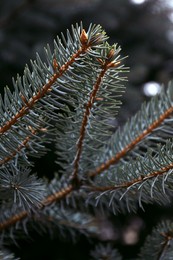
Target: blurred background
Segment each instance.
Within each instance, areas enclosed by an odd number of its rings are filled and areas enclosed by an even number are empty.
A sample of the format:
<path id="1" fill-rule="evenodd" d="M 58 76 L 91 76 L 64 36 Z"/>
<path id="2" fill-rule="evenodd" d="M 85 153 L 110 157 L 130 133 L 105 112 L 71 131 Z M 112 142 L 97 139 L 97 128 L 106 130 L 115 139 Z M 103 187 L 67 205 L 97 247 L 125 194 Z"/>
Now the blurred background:
<path id="1" fill-rule="evenodd" d="M 81 20 L 86 29 L 90 23 L 102 24 L 101 25 L 110 37 L 109 43 L 118 43 L 122 48 L 122 56 L 128 56 L 125 62 L 126 66 L 130 67 L 129 80 L 126 84 L 127 90 L 123 99 L 123 106 L 120 112 L 119 123 L 123 123 L 140 108 L 142 102 L 159 93 L 163 85 L 167 85 L 170 80 L 173 79 L 173 0 L 14 0 L 0 0 L 0 77 L 1 83 L 0 88 L 2 93 L 5 85 L 12 86 L 12 77 L 16 77 L 17 73 L 22 75 L 25 64 L 30 62 L 30 59 L 34 59 L 37 51 L 41 57 L 45 54 L 43 48 L 48 42 L 51 46 L 54 38 L 62 32 L 65 34 L 67 29 L 71 29 L 71 24 L 79 23 Z M 172 214 L 169 209 L 165 209 L 164 213 L 159 207 L 149 207 L 146 214 L 139 212 L 138 216 L 127 216 L 115 217 L 116 227 L 120 228 L 121 237 L 117 235 L 116 241 L 120 250 L 123 254 L 125 260 L 134 257 L 143 241 L 144 236 L 149 233 L 152 227 L 159 221 L 162 216 Z M 88 254 L 90 246 L 89 242 L 84 238 L 74 245 L 70 241 L 67 245 L 62 243 L 58 240 L 51 243 L 38 236 L 38 243 L 19 243 L 20 247 L 15 251 L 25 259 L 73 259 L 89 259 Z M 46 170 L 53 172 L 55 165 L 46 157 L 36 166 L 38 173 L 44 175 Z M 32 252 L 34 249 L 38 251 L 38 255 Z M 111 241 L 116 239 L 113 235 Z M 21 254 L 21 244 L 23 249 Z"/>
<path id="2" fill-rule="evenodd" d="M 130 111 L 127 108 L 126 114 L 137 109 L 138 104 L 141 104 L 141 99 L 157 93 L 160 84 L 167 84 L 172 77 L 173 73 L 173 0 L 74 0 L 0 0 L 0 66 L 1 86 L 2 90 L 5 84 L 11 86 L 11 76 L 16 77 L 17 73 L 22 74 L 24 66 L 30 59 L 34 59 L 36 51 L 41 55 L 44 53 L 43 48 L 48 43 L 51 45 L 57 34 L 61 32 L 66 33 L 66 30 L 71 28 L 71 25 L 83 21 L 84 27 L 88 27 L 90 23 L 101 24 L 110 37 L 110 43 L 118 43 L 122 48 L 122 55 L 127 56 L 126 65 L 130 67 L 129 82 L 127 85 L 127 96 L 125 100 L 129 99 L 137 102 L 131 102 Z"/>

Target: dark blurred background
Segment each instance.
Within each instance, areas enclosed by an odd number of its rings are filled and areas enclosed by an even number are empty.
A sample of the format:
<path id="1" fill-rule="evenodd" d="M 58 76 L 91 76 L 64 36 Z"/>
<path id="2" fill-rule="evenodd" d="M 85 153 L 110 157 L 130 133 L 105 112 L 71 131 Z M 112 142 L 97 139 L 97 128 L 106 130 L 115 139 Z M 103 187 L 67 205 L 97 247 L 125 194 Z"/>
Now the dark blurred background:
<path id="1" fill-rule="evenodd" d="M 30 62 L 30 59 L 34 59 L 36 51 L 42 57 L 44 54 L 43 48 L 48 42 L 51 46 L 53 41 L 60 32 L 66 33 L 66 29 L 70 29 L 72 24 L 78 23 L 82 21 L 85 28 L 91 23 L 101 24 L 110 37 L 109 43 L 118 43 L 122 48 L 122 56 L 129 56 L 126 60 L 126 66 L 130 66 L 129 81 L 126 83 L 127 89 L 123 99 L 123 106 L 120 112 L 119 122 L 122 123 L 139 109 L 142 102 L 149 99 L 160 91 L 163 85 L 167 85 L 173 77 L 173 0 L 27 0 L 0 0 L 0 67 L 1 90 L 2 94 L 5 85 L 12 86 L 12 77 L 16 77 L 17 73 L 22 75 L 25 64 Z M 172 215 L 169 209 L 161 210 L 158 206 L 149 207 L 146 214 L 139 211 L 138 216 L 116 217 L 115 218 L 121 230 L 121 237 L 118 241 L 119 250 L 123 253 L 125 260 L 135 256 L 145 236 L 156 223 L 160 220 L 160 216 Z M 20 247 L 15 251 L 24 259 L 66 259 L 71 260 L 76 259 L 89 259 L 89 252 L 90 244 L 84 237 L 74 245 L 69 242 L 68 244 L 62 243 L 58 240 L 50 242 L 38 236 L 37 243 L 19 243 Z M 46 171 L 54 171 L 55 165 L 47 158 L 43 158 L 37 166 L 39 174 L 47 175 Z M 38 253 L 32 253 L 34 249 Z"/>

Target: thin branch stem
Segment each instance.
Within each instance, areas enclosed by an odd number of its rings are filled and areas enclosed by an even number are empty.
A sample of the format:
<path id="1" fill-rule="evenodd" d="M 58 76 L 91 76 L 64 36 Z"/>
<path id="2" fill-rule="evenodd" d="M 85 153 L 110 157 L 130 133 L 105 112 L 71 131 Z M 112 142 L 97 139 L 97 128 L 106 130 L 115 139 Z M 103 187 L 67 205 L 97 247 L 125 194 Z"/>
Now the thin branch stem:
<path id="1" fill-rule="evenodd" d="M 153 178 L 164 174 L 170 170 L 171 169 L 173 169 L 173 163 L 168 164 L 170 165 L 165 166 L 159 170 L 158 171 L 154 171 L 145 175 L 145 176 L 141 174 L 139 177 L 127 182 L 122 183 L 118 185 L 110 186 L 93 186 L 89 187 L 90 190 L 97 191 L 102 191 L 102 192 L 111 190 L 115 190 L 123 188 L 128 188 L 137 184 L 141 183 L 145 181 Z"/>
<path id="2" fill-rule="evenodd" d="M 99 89 L 101 85 L 103 79 L 108 69 L 118 66 L 120 63 L 120 61 L 114 62 L 115 61 L 110 61 L 111 58 L 114 54 L 114 50 L 112 49 L 108 54 L 108 59 L 104 61 L 100 60 L 101 65 L 101 70 L 96 81 L 92 91 L 90 95 L 90 97 L 86 105 L 85 106 L 85 110 L 83 118 L 82 123 L 80 130 L 80 136 L 77 143 L 77 150 L 74 163 L 74 169 L 72 174 L 72 178 L 75 179 L 79 178 L 78 177 L 79 164 L 82 152 L 83 144 L 85 136 L 86 130 L 86 128 L 88 124 L 89 117 L 91 113 L 91 109 L 96 99 L 96 96 Z"/>
<path id="3" fill-rule="evenodd" d="M 73 191 L 74 187 L 72 185 L 68 185 L 67 187 L 60 190 L 55 193 L 54 193 L 46 198 L 42 203 L 44 205 L 48 205 L 54 202 L 63 198 Z"/>
<path id="4" fill-rule="evenodd" d="M 32 136 L 33 135 L 34 135 L 39 131 L 37 130 L 31 129 L 31 133 L 32 135 L 28 135 L 21 143 L 17 148 L 17 149 L 12 152 L 8 156 L 1 160 L 0 161 L 0 165 L 2 165 L 8 162 L 13 159 L 14 159 L 15 156 L 19 153 L 20 153 L 21 150 L 25 147 L 27 147 L 27 145 L 30 140 Z"/>
<path id="5" fill-rule="evenodd" d="M 82 152 L 83 144 L 86 131 L 86 129 L 91 111 L 91 109 L 95 101 L 96 95 L 98 91 L 101 84 L 103 78 L 108 68 L 107 63 L 105 63 L 101 71 L 93 88 L 93 90 L 87 103 L 85 107 L 85 110 L 83 118 L 82 123 L 80 130 L 80 135 L 79 139 L 77 143 L 77 150 L 75 159 L 74 164 L 74 170 L 72 174 L 72 178 L 75 179 L 77 178 L 79 166 L 79 163 Z"/>
<path id="6" fill-rule="evenodd" d="M 161 123 L 173 113 L 173 106 L 172 106 L 166 110 L 159 118 L 150 125 L 149 125 L 147 129 L 146 129 L 119 152 L 114 156 L 110 159 L 103 163 L 97 168 L 92 172 L 89 173 L 89 177 L 93 177 L 99 174 L 108 169 L 109 169 L 110 166 L 115 164 L 122 158 L 130 151 L 139 143 L 149 134 L 160 125 L 161 125 Z"/>
<path id="7" fill-rule="evenodd" d="M 17 214 L 12 216 L 3 222 L 0 223 L 0 231 L 1 231 L 11 226 L 27 217 L 28 215 L 27 211 L 23 211 Z"/>

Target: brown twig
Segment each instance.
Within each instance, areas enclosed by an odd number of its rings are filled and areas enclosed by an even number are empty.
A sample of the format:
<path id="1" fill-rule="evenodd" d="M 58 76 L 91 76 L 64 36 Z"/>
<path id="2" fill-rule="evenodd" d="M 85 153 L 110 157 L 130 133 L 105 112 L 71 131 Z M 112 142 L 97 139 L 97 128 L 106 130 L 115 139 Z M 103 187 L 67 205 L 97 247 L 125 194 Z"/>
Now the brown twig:
<path id="1" fill-rule="evenodd" d="M 48 205 L 54 202 L 63 198 L 67 195 L 72 192 L 74 188 L 73 185 L 68 185 L 68 186 L 55 193 L 54 193 L 46 198 L 42 203 L 44 205 Z"/>
<path id="2" fill-rule="evenodd" d="M 88 187 L 91 189 L 89 190 L 98 191 L 103 191 L 101 192 L 112 190 L 110 191 L 115 190 L 123 188 L 128 188 L 135 185 L 143 182 L 149 179 L 151 179 L 158 176 L 162 175 L 169 171 L 171 169 L 173 169 L 173 163 L 168 164 L 170 165 L 165 166 L 159 170 L 158 171 L 154 171 L 146 175 L 142 175 L 142 174 L 137 178 L 127 182 L 122 183 L 118 185 L 110 186 L 94 186 Z"/>
<path id="3" fill-rule="evenodd" d="M 17 148 L 17 149 L 12 152 L 8 156 L 1 160 L 0 161 L 0 165 L 2 165 L 8 162 L 14 158 L 24 147 L 26 147 L 31 138 L 31 135 L 28 135 L 21 143 Z M 35 130 L 32 128 L 30 129 L 31 133 L 31 134 L 35 134 L 39 131 L 37 130 Z"/>
<path id="4" fill-rule="evenodd" d="M 86 129 L 91 111 L 91 109 L 93 105 L 97 98 L 96 96 L 98 91 L 100 87 L 104 76 L 108 69 L 114 67 L 118 66 L 120 63 L 120 61 L 114 62 L 115 61 L 110 61 L 111 57 L 114 55 L 114 51 L 113 49 L 109 52 L 108 57 L 108 59 L 104 61 L 103 62 L 100 58 L 99 61 L 101 64 L 101 71 L 97 79 L 92 91 L 90 95 L 90 97 L 86 105 L 85 106 L 85 110 L 83 118 L 82 123 L 80 130 L 80 135 L 79 139 L 77 143 L 77 150 L 74 163 L 74 169 L 72 174 L 72 178 L 75 179 L 79 178 L 78 177 L 78 172 L 80 159 L 82 152 L 83 144 L 86 131 Z"/>

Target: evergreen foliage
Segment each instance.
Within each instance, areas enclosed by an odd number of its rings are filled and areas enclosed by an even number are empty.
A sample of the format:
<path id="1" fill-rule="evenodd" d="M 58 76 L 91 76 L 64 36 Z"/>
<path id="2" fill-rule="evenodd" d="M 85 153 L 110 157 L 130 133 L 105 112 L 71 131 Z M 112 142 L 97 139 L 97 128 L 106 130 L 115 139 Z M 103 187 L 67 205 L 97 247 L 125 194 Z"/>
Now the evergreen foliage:
<path id="1" fill-rule="evenodd" d="M 122 127 L 115 129 L 111 121 L 116 117 L 121 106 L 121 99 L 125 89 L 126 73 L 129 69 L 124 66 L 124 59 L 120 55 L 121 48 L 116 44 L 109 45 L 107 35 L 99 25 L 91 25 L 86 31 L 81 24 L 72 27 L 71 32 L 67 30 L 67 35 L 56 39 L 53 52 L 48 45 L 45 49 L 46 61 L 42 61 L 38 54 L 30 66 L 26 66 L 22 77 L 18 75 L 17 80 L 13 80 L 14 86 L 13 93 L 7 86 L 4 91 L 4 95 L 0 102 L 0 196 L 0 226 L 1 238 L 0 242 L 2 259 L 14 259 L 13 255 L 4 248 L 8 245 L 17 241 L 19 237 L 28 236 L 33 229 L 40 233 L 47 232 L 54 236 L 57 232 L 62 236 L 69 236 L 73 240 L 81 233 L 90 238 L 94 236 L 98 238 L 100 234 L 100 223 L 97 218 L 103 214 L 105 219 L 112 212 L 116 214 L 122 213 L 135 212 L 140 208 L 145 209 L 146 204 L 159 204 L 163 206 L 171 204 L 173 184 L 172 176 L 173 166 L 172 126 L 173 100 L 173 82 L 169 84 L 168 88 L 155 97 L 148 103 L 142 105 L 141 110 Z M 140 254 L 138 259 L 173 259 L 172 251 L 173 225 L 171 221 L 163 221 L 153 232 L 146 242 Z M 57 171 L 52 179 L 40 178 L 33 171 L 34 162 L 33 157 L 39 158 L 48 152 L 48 143 L 55 143 L 56 153 Z M 103 245 L 99 243 L 91 253 L 92 259 L 122 259 L 119 253 L 111 244 Z"/>

